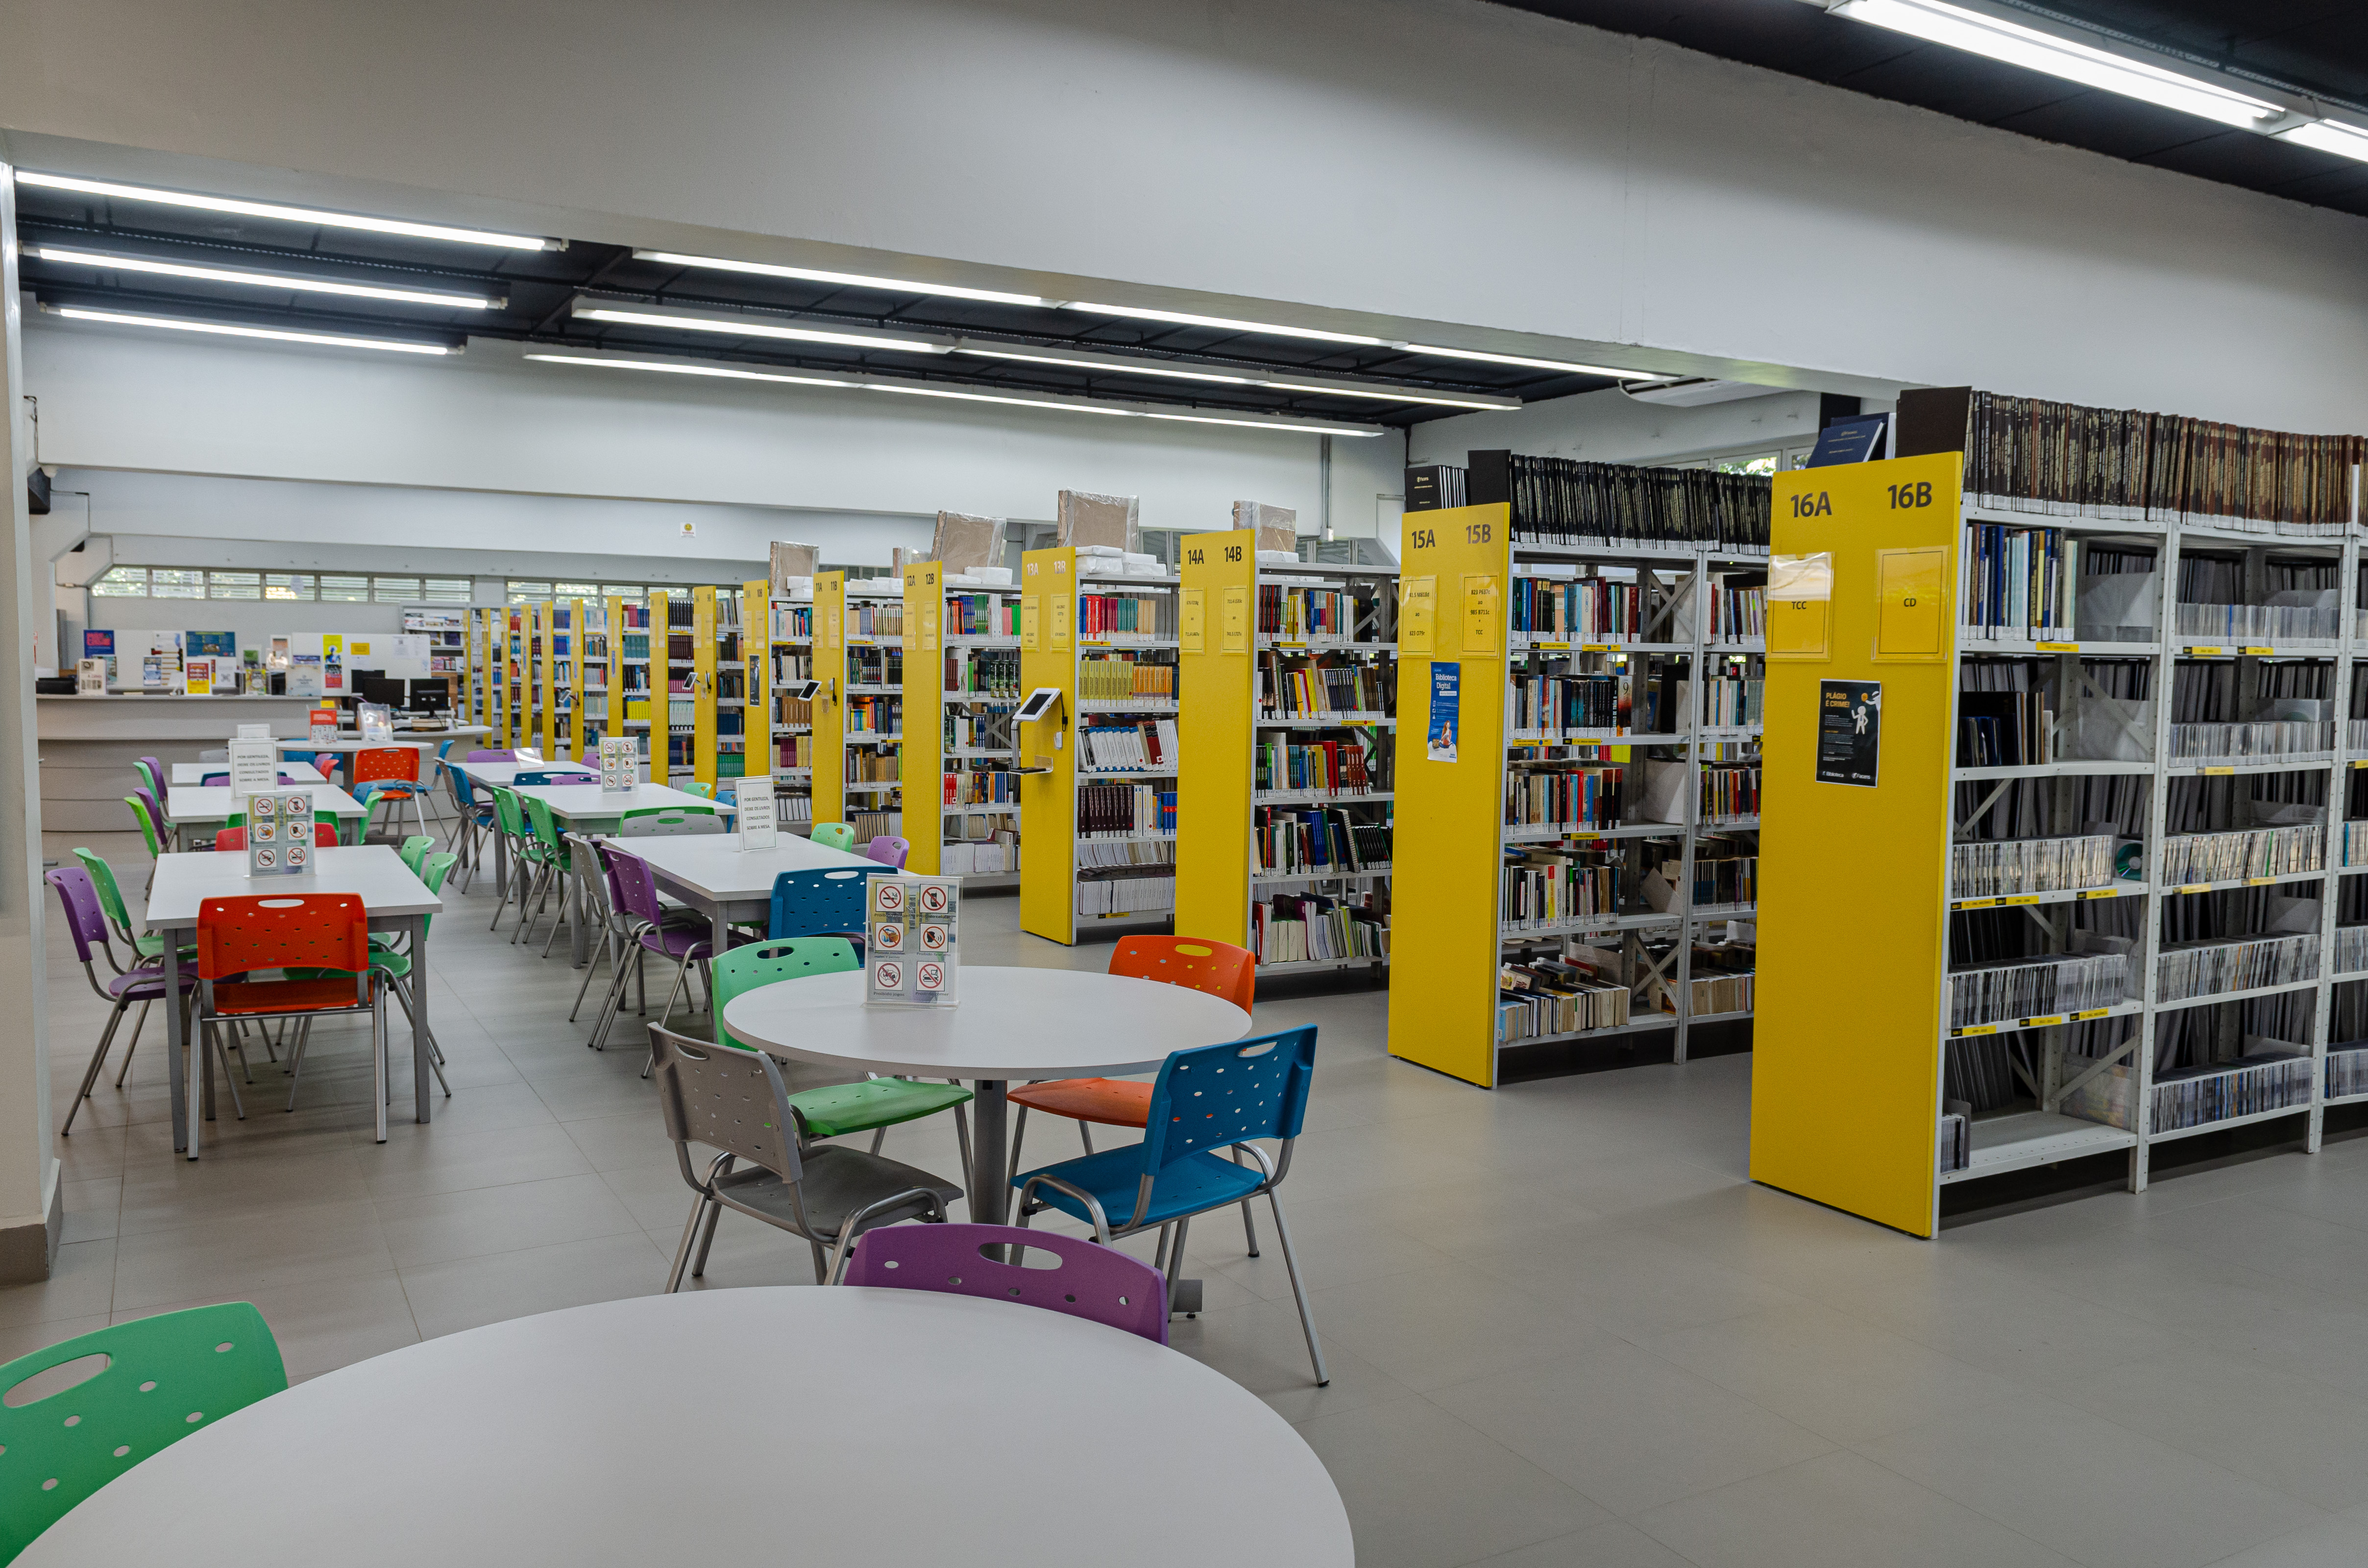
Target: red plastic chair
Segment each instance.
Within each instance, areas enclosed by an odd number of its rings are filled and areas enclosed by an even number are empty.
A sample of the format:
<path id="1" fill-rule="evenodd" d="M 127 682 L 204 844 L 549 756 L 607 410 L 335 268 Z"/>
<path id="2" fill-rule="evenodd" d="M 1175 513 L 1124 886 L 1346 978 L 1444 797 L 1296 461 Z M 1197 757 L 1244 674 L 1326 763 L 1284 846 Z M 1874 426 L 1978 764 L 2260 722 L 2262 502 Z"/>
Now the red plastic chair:
<path id="1" fill-rule="evenodd" d="M 974 1223 L 928 1223 L 883 1226 L 861 1233 L 845 1284 L 911 1290 L 1010 1301 L 1100 1323 L 1164 1345 L 1168 1343 L 1167 1285 L 1161 1271 L 1113 1247 L 1044 1231 Z M 1020 1244 L 1059 1258 L 1056 1268 L 1026 1267 L 998 1260 L 985 1249 Z"/>
<path id="2" fill-rule="evenodd" d="M 420 753 L 412 747 L 390 746 L 362 750 L 354 754 L 351 790 L 374 812 L 379 797 L 411 801 L 419 833 L 427 833 L 422 799 L 427 791 L 419 779 Z M 393 826 L 400 829 L 399 806 Z M 367 837 L 369 822 L 363 824 L 363 837 Z"/>
<path id="3" fill-rule="evenodd" d="M 244 851 L 246 847 L 246 828 L 243 825 L 217 829 L 211 847 L 217 852 Z M 330 823 L 316 821 L 313 827 L 315 846 L 336 846 L 338 843 L 336 829 Z"/>
<path id="4" fill-rule="evenodd" d="M 366 904 L 357 894 L 290 894 L 207 898 L 200 902 L 196 930 L 200 995 L 199 1022 L 201 1051 L 211 1051 L 214 1027 L 263 1018 L 303 1019 L 290 1063 L 290 1110 L 312 1017 L 327 1015 L 365 1014 L 370 1017 L 378 1142 L 386 1141 L 386 1104 L 391 1093 L 381 976 L 372 966 Z M 289 971 L 286 979 L 254 979 L 271 971 Z"/>

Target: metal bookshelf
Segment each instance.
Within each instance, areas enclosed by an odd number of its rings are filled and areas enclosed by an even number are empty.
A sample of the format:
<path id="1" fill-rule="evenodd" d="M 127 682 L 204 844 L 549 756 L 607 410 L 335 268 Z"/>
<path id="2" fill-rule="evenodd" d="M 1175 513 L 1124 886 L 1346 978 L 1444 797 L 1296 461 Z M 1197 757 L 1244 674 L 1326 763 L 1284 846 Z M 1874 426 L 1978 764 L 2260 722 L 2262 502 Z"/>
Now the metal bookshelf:
<path id="1" fill-rule="evenodd" d="M 918 799 L 935 804 L 940 818 L 936 832 L 910 813 L 913 869 L 927 874 L 957 874 L 973 889 L 1018 888 L 1020 818 L 1013 715 L 1019 705 L 1019 588 L 948 577 L 937 562 L 906 566 L 906 627 L 919 626 L 923 647 L 907 651 L 905 693 L 905 761 L 916 785 L 936 787 Z"/>

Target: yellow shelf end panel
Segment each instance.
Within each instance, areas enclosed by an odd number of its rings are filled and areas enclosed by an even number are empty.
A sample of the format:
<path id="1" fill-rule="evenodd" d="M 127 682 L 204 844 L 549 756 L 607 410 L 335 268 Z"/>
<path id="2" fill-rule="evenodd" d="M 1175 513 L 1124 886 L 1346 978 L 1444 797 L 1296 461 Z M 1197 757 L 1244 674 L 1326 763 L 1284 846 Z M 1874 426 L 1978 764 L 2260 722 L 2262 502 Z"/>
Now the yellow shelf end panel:
<path id="1" fill-rule="evenodd" d="M 848 677 L 845 572 L 817 573 L 813 585 L 813 677 L 822 683 L 813 707 L 812 823 L 846 823 L 846 685 Z"/>
<path id="2" fill-rule="evenodd" d="M 743 776 L 773 773 L 776 765 L 769 687 L 769 582 L 766 578 L 745 581 L 741 587 L 739 650 L 744 666 L 742 722 Z"/>
<path id="3" fill-rule="evenodd" d="M 649 778 L 653 783 L 667 784 L 670 771 L 671 729 L 671 687 L 669 615 L 669 594 L 653 588 L 647 599 L 649 664 L 648 672 Z"/>
<path id="4" fill-rule="evenodd" d="M 624 722 L 626 699 L 623 687 L 624 606 L 620 597 L 609 596 L 605 599 L 606 634 L 605 641 L 606 659 L 604 709 L 607 716 L 602 722 L 601 733 L 604 738 L 622 737 L 629 733 Z"/>
<path id="5" fill-rule="evenodd" d="M 1391 952 L 1396 978 L 1388 996 L 1390 1053 L 1485 1087 L 1495 1085 L 1506 669 L 1503 610 L 1510 571 L 1508 506 L 1494 505 L 1406 513 L 1402 532 L 1398 674 L 1397 795 L 1393 864 Z"/>
<path id="6" fill-rule="evenodd" d="M 1176 933 L 1247 947 L 1256 673 L 1257 587 L 1254 530 L 1232 530 L 1189 536 L 1181 541 L 1179 692 Z"/>
<path id="7" fill-rule="evenodd" d="M 556 608 L 551 601 L 541 601 L 534 606 L 533 641 L 536 694 L 532 706 L 536 719 L 534 741 L 546 759 L 557 756 L 556 697 L 553 682 Z"/>
<path id="8" fill-rule="evenodd" d="M 1822 638 L 1790 599 L 1769 604 L 1770 627 L 1796 617 L 1805 630 L 1771 637 L 1767 674 L 1750 1168 L 1753 1179 L 1921 1237 L 1934 1234 L 1949 843 L 1955 584 L 1963 455 L 1948 453 L 1782 473 L 1774 479 L 1772 551 L 1777 557 L 1828 557 L 1829 580 L 1812 567 L 1794 578 L 1812 597 L 1828 581 Z"/>
<path id="9" fill-rule="evenodd" d="M 589 645 L 586 600 L 580 598 L 564 601 L 569 625 L 566 687 L 569 695 L 564 733 L 568 756 L 580 759 L 585 754 L 585 710 L 586 651 Z"/>
<path id="10" fill-rule="evenodd" d="M 1054 548 L 1024 552 L 1021 572 L 1021 697 L 1042 687 L 1057 687 L 1062 695 L 1056 710 L 1039 722 L 1014 725 L 1025 850 L 1021 858 L 1020 915 L 1023 931 L 1066 945 L 1075 945 L 1077 892 L 1076 883 L 1076 796 L 1075 749 L 1066 744 L 1076 734 L 1076 624 L 1077 585 L 1074 548 Z"/>
<path id="11" fill-rule="evenodd" d="M 903 782 L 903 835 L 910 845 L 906 869 L 917 875 L 939 875 L 944 823 L 943 696 L 944 672 L 942 621 L 944 611 L 943 569 L 940 562 L 909 562 L 904 571 L 902 727 L 900 777 Z"/>
<path id="12" fill-rule="evenodd" d="M 693 621 L 692 631 L 693 670 L 691 682 L 694 716 L 692 770 L 695 778 L 712 787 L 717 779 L 717 709 L 716 676 L 718 665 L 717 589 L 712 585 L 699 585 L 692 589 Z"/>

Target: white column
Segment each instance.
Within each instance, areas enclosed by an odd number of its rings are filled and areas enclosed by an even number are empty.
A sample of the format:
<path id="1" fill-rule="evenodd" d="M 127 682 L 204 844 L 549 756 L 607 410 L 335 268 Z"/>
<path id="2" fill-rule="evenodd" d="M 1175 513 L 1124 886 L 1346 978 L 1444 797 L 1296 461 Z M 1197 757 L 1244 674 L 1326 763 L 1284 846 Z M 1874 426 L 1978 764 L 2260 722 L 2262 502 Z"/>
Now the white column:
<path id="1" fill-rule="evenodd" d="M 46 1029 L 44 898 L 33 682 L 36 632 L 54 621 L 49 571 L 35 572 L 26 479 L 35 461 L 31 424 L 24 395 L 12 164 L 5 140 L 0 140 L 0 329 L 5 329 L 5 358 L 0 358 L 0 396 L 5 396 L 6 417 L 0 420 L 0 484 L 5 484 L 6 532 L 0 556 L 0 1284 L 42 1279 L 49 1272 L 59 1230 L 59 1165 L 53 1151 Z"/>

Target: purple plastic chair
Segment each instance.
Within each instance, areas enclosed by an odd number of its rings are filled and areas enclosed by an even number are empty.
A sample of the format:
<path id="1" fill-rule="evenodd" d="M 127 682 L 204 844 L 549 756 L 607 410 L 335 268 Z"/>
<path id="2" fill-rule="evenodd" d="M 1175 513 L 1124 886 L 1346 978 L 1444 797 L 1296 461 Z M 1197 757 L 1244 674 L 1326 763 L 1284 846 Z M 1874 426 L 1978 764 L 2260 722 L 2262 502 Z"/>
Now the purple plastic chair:
<path id="1" fill-rule="evenodd" d="M 712 954 L 711 933 L 705 926 L 671 926 L 648 863 L 611 845 L 605 846 L 612 901 L 628 925 L 634 961 L 632 969 L 620 962 L 592 1040 L 596 1049 L 605 1049 L 605 1037 L 621 1003 L 624 987 L 629 976 L 638 971 L 644 954 L 653 953 L 677 963 L 677 971 L 659 1015 L 662 1023 L 669 1017 L 676 994 L 684 989 L 691 963 L 705 964 Z M 645 1063 L 643 1077 L 651 1069 Z"/>
<path id="2" fill-rule="evenodd" d="M 90 986 L 99 997 L 113 1004 L 107 1024 L 60 1133 L 70 1136 L 71 1124 L 84 1099 L 90 1096 L 123 1014 L 134 1001 L 142 1005 L 123 1064 L 127 1074 L 132 1051 L 152 1003 L 166 996 L 166 985 L 160 969 L 147 968 L 114 973 L 103 983 L 96 972 L 93 944 L 108 960 L 111 970 L 117 970 L 103 909 L 88 873 L 78 866 L 50 870 L 43 878 L 57 892 L 64 910 L 68 928 Z M 192 971 L 179 975 L 179 990 L 185 994 L 196 989 L 199 980 Z"/>
<path id="3" fill-rule="evenodd" d="M 326 782 L 334 784 L 337 781 L 338 773 L 342 761 L 342 754 L 332 752 L 316 753 L 313 758 L 313 766 Z"/>
<path id="4" fill-rule="evenodd" d="M 143 784 L 134 786 L 131 793 L 141 799 L 156 828 L 164 847 L 168 853 L 177 847 L 177 833 L 175 826 L 166 816 L 155 793 Z"/>
<path id="5" fill-rule="evenodd" d="M 906 862 L 910 848 L 909 841 L 902 837 L 883 835 L 871 839 L 864 852 L 868 858 L 895 869 L 903 869 Z"/>
<path id="6" fill-rule="evenodd" d="M 464 760 L 471 762 L 505 763 L 516 761 L 516 751 L 506 749 L 478 750 L 468 753 Z"/>
<path id="7" fill-rule="evenodd" d="M 886 1226 L 860 1235 L 846 1284 L 904 1289 L 1010 1301 L 1100 1323 L 1161 1344 L 1168 1344 L 1167 1286 L 1161 1271 L 1121 1251 L 1077 1238 L 1016 1227 L 966 1223 Z M 996 1260 L 985 1250 L 1019 1244 L 1058 1256 L 1058 1268 L 1032 1268 Z"/>

